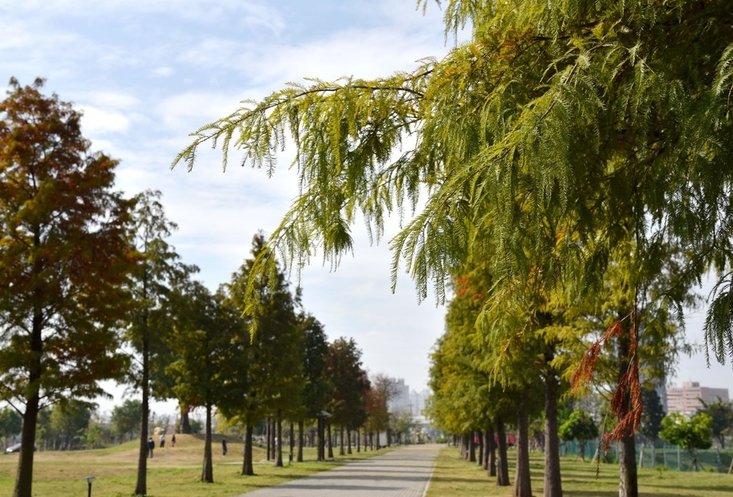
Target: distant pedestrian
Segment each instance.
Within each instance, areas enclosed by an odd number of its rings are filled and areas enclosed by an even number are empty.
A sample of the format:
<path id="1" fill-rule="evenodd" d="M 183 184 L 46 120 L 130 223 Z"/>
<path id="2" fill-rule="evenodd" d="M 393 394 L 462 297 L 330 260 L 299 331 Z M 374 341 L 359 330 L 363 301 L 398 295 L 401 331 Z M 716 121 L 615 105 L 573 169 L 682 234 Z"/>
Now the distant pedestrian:
<path id="1" fill-rule="evenodd" d="M 163 432 L 160 436 L 160 448 L 163 448 L 165 444 L 165 432 Z"/>
<path id="2" fill-rule="evenodd" d="M 172 435 L 171 440 L 171 447 L 174 448 L 176 443 L 176 438 L 175 431 Z"/>
<path id="3" fill-rule="evenodd" d="M 227 454 L 228 449 L 227 446 L 227 442 L 225 438 L 222 438 L 222 452 L 225 457 Z"/>
<path id="4" fill-rule="evenodd" d="M 149 458 L 153 458 L 153 454 L 155 446 L 155 443 L 152 437 L 149 437 L 148 441 L 147 442 L 148 456 Z"/>

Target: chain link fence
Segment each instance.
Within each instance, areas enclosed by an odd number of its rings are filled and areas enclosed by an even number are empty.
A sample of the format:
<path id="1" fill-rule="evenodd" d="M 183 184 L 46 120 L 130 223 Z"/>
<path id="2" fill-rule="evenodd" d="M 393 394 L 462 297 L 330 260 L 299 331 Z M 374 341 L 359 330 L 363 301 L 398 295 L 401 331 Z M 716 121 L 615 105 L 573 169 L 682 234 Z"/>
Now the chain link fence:
<path id="1" fill-rule="evenodd" d="M 637 460 L 640 467 L 684 471 L 703 471 L 729 473 L 733 468 L 733 448 L 701 450 L 694 451 L 694 455 L 686 450 L 674 445 L 660 444 L 656 446 L 649 444 L 637 444 Z M 590 462 L 597 456 L 597 449 L 598 445 L 596 441 L 589 441 L 585 443 L 584 451 L 581 444 L 576 441 L 561 443 L 561 455 L 583 457 Z M 604 462 L 614 463 L 618 461 L 616 445 L 611 442 L 607 451 L 603 451 L 601 457 Z"/>

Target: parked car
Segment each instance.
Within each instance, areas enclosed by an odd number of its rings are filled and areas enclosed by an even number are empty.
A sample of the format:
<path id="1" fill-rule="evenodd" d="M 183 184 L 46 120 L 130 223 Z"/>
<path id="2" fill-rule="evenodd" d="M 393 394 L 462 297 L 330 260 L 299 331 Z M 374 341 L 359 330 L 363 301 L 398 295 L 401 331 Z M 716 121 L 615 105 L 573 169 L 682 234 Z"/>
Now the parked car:
<path id="1" fill-rule="evenodd" d="M 21 443 L 16 443 L 6 448 L 5 453 L 7 454 L 20 452 L 21 448 Z M 34 446 L 34 451 L 38 449 Z"/>
<path id="2" fill-rule="evenodd" d="M 11 445 L 6 448 L 5 452 L 9 454 L 12 453 L 20 452 L 21 447 L 21 443 L 17 443 L 12 445 Z"/>

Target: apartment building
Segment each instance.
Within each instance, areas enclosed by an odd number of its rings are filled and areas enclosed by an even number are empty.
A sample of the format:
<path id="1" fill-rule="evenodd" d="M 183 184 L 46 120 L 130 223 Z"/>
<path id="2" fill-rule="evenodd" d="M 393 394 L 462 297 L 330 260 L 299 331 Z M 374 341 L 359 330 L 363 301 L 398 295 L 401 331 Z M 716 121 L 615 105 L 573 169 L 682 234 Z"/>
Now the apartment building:
<path id="1" fill-rule="evenodd" d="M 727 388 L 714 388 L 701 386 L 699 382 L 684 382 L 681 387 L 668 387 L 666 393 L 667 412 L 679 412 L 689 416 L 695 414 L 699 409 L 703 407 L 702 401 L 709 404 L 715 402 L 718 398 L 724 402 L 729 402 L 729 393 Z"/>

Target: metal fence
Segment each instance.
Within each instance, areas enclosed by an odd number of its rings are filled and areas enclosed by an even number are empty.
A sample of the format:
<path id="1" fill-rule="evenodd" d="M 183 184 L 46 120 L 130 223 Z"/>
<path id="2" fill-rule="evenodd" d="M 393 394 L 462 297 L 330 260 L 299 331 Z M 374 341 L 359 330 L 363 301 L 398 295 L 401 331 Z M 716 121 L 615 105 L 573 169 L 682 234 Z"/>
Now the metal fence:
<path id="1" fill-rule="evenodd" d="M 684 449 L 677 446 L 660 444 L 657 446 L 637 444 L 637 460 L 640 467 L 649 468 L 656 468 L 681 471 L 706 471 L 727 473 L 731 470 L 733 458 L 733 448 L 722 449 L 716 448 L 706 450 L 696 450 L 694 456 Z M 581 447 L 577 441 L 563 442 L 561 446 L 561 455 L 581 457 Z M 602 456 L 604 462 L 618 462 L 616 445 L 612 442 Z M 587 441 L 584 453 L 586 460 L 592 461 L 596 455 L 597 449 L 597 441 Z M 697 461 L 697 470 L 695 466 L 695 457 Z"/>

